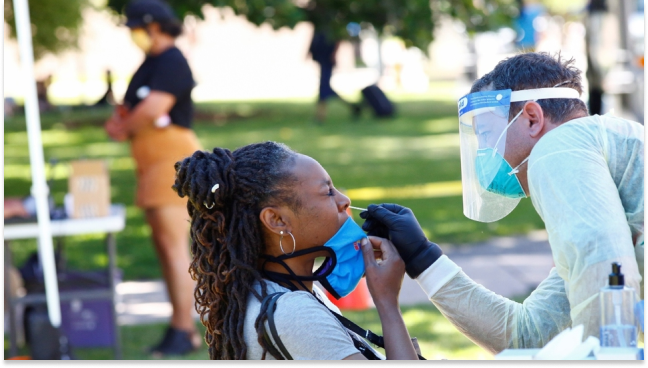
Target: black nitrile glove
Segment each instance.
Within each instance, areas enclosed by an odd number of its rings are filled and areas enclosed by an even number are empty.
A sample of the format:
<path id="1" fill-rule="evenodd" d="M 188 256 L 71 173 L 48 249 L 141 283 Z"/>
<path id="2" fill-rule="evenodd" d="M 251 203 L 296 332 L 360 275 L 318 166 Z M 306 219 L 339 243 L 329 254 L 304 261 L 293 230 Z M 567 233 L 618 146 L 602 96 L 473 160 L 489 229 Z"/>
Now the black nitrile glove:
<path id="1" fill-rule="evenodd" d="M 387 204 L 375 205 L 368 205 L 367 211 L 360 212 L 360 217 L 366 220 L 361 228 L 371 236 L 376 236 L 390 239 L 398 251 L 406 266 L 406 272 L 413 280 L 417 277 L 440 257 L 443 253 L 440 247 L 427 239 L 412 211 L 408 208 L 395 204 Z"/>

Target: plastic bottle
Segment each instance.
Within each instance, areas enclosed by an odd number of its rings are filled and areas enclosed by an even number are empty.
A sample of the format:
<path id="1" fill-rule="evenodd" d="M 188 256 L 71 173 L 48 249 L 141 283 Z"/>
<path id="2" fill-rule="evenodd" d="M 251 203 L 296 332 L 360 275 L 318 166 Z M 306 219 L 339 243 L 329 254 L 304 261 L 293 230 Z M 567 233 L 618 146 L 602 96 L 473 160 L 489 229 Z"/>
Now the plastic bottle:
<path id="1" fill-rule="evenodd" d="M 644 302 L 645 301 L 641 300 L 635 304 L 635 314 L 639 328 L 639 332 L 644 333 Z"/>
<path id="2" fill-rule="evenodd" d="M 644 333 L 644 328 L 646 325 L 646 321 L 644 318 L 644 301 L 642 300 L 635 304 L 635 316 L 637 319 L 637 325 L 639 326 L 639 330 L 641 330 L 641 333 Z M 644 350 L 646 349 L 639 349 L 639 360 L 644 360 Z"/>
<path id="3" fill-rule="evenodd" d="M 602 347 L 637 347 L 637 329 L 634 316 L 635 296 L 635 292 L 633 288 L 625 287 L 624 282 L 624 276 L 621 272 L 621 265 L 615 261 L 612 265 L 612 272 L 609 276 L 609 285 L 601 289 L 600 296 L 601 316 L 600 341 Z"/>

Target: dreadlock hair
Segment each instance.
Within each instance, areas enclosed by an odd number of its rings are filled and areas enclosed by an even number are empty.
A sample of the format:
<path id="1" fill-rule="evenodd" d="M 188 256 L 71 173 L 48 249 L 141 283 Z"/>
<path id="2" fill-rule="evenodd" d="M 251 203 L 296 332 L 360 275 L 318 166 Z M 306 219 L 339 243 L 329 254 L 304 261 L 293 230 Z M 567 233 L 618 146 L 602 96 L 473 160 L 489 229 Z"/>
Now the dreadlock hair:
<path id="1" fill-rule="evenodd" d="M 536 53 L 530 52 L 516 55 L 499 62 L 492 71 L 474 82 L 471 89 L 471 93 L 489 89 L 496 90 L 510 89 L 514 91 L 539 88 L 568 87 L 576 90 L 581 94 L 583 90 L 581 80 L 581 71 L 573 65 L 574 59 L 563 60 L 560 53 L 553 56 L 545 52 Z M 584 102 L 579 99 L 543 99 L 537 101 L 546 117 L 555 124 L 563 123 L 575 112 L 579 111 L 588 114 L 588 109 Z M 509 119 L 513 118 L 523 107 L 525 101 L 510 103 Z"/>
<path id="2" fill-rule="evenodd" d="M 201 322 L 206 328 L 205 339 L 211 359 L 245 359 L 247 350 L 244 338 L 244 323 L 248 296 L 252 293 L 260 302 L 267 294 L 267 287 L 258 268 L 260 255 L 264 253 L 264 244 L 260 211 L 267 206 L 285 204 L 296 210 L 301 205 L 292 191 L 295 179 L 291 171 L 296 159 L 297 154 L 285 145 L 271 141 L 244 146 L 232 152 L 222 148 L 214 148 L 213 152 L 197 151 L 191 156 L 175 164 L 176 178 L 173 187 L 180 197 L 188 197 L 187 209 L 191 219 L 191 250 L 193 257 L 189 271 L 192 277 L 197 283 L 194 293 L 196 310 L 199 314 Z M 255 324 L 259 335 L 258 340 L 263 349 L 263 360 L 268 350 L 263 335 L 265 316 L 260 315 Z M 252 285 L 257 280 L 261 285 L 261 293 L 257 292 Z M 220 185 L 212 194 L 215 184 Z"/>

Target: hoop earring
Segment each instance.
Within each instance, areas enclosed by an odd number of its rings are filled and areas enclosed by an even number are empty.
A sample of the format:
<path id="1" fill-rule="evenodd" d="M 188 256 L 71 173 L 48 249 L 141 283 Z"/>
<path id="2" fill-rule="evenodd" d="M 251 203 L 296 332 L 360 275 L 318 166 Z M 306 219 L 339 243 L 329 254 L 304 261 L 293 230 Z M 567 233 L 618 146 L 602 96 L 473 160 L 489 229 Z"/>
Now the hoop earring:
<path id="1" fill-rule="evenodd" d="M 291 255 L 295 252 L 296 248 L 296 242 L 294 237 L 289 231 L 288 234 L 292 237 L 293 243 L 293 249 L 291 253 L 289 254 L 287 254 L 284 250 L 282 244 L 282 240 L 284 235 L 284 231 L 280 231 L 280 235 L 281 235 L 279 242 L 280 248 L 281 249 L 283 254 L 286 255 Z"/>

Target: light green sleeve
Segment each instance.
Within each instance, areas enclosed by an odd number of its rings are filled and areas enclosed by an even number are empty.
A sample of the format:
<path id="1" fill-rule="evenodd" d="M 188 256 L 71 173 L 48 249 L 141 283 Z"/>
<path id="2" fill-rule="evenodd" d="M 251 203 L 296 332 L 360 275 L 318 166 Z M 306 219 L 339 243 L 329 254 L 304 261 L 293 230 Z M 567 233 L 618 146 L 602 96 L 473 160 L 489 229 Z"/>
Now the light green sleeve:
<path id="1" fill-rule="evenodd" d="M 494 354 L 508 348 L 540 348 L 560 332 L 571 325 L 569 313 L 569 303 L 565 294 L 564 282 L 553 268 L 549 275 L 523 303 L 516 302 L 492 292 L 468 277 L 455 263 L 444 256 L 416 279 L 434 304 L 449 321 L 461 332 L 478 345 Z M 443 278 L 452 273 L 455 275 L 446 282 Z"/>
<path id="2" fill-rule="evenodd" d="M 534 206 L 544 221 L 558 274 L 564 280 L 573 326 L 584 324 L 584 335 L 599 337 L 600 314 L 598 298 L 599 290 L 607 284 L 612 262 L 621 262 L 627 285 L 638 290 L 641 279 L 635 257 L 635 251 L 630 229 L 618 191 L 605 159 L 603 138 L 589 131 L 570 128 L 552 137 L 551 144 L 538 144 L 532 153 L 529 169 L 529 189 Z"/>

